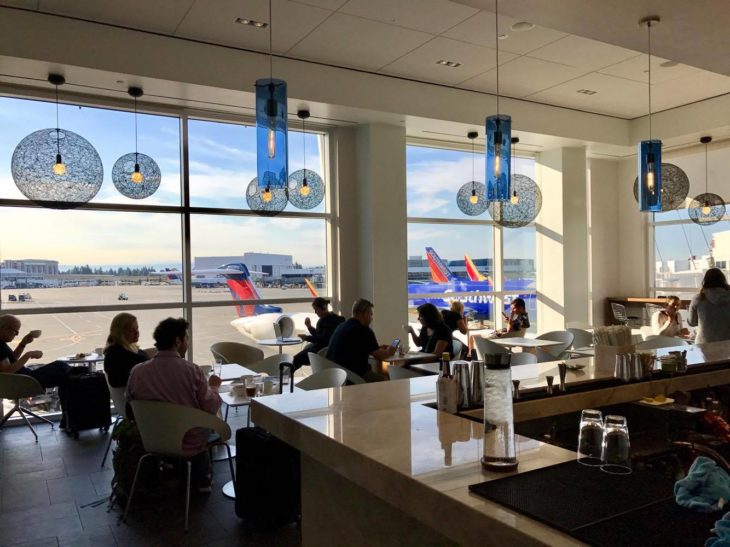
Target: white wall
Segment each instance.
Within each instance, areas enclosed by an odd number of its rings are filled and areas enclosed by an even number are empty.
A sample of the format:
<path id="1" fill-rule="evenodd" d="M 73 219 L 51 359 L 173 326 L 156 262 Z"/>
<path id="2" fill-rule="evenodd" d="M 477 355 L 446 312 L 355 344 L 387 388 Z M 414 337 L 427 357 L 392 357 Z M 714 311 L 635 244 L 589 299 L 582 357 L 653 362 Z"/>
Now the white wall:
<path id="1" fill-rule="evenodd" d="M 650 217 L 650 213 L 641 213 L 633 194 L 633 185 L 637 172 L 637 162 L 636 157 L 618 162 L 618 179 L 614 187 L 618 201 L 618 219 L 617 228 L 618 242 L 619 294 L 613 296 L 648 296 L 648 275 L 647 270 L 649 253 L 647 224 Z"/>

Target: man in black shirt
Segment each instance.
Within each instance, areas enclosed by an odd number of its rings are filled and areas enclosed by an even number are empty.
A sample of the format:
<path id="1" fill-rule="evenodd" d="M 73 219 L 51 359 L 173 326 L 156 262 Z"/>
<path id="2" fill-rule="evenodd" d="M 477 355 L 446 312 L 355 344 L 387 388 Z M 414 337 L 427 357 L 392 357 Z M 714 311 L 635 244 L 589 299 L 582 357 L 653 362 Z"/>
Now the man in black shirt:
<path id="1" fill-rule="evenodd" d="M 21 321 L 13 315 L 0 315 L 0 372 L 22 374 L 35 378 L 43 388 L 59 387 L 59 398 L 63 409 L 65 402 L 65 391 L 69 369 L 69 365 L 61 361 L 56 361 L 31 370 L 24 365 L 31 359 L 37 359 L 43 357 L 43 352 L 39 350 L 25 351 L 26 346 L 34 341 L 35 337 L 30 333 L 26 334 L 14 350 L 7 345 L 20 333 Z M 62 419 L 61 427 L 65 426 Z"/>
<path id="2" fill-rule="evenodd" d="M 373 304 L 365 299 L 359 299 L 353 304 L 352 317 L 337 327 L 330 340 L 327 358 L 359 375 L 369 382 L 385 380 L 382 376 L 373 371 L 368 361 L 368 357 L 371 356 L 380 361 L 395 354 L 396 348 L 391 346 L 379 345 L 374 333 L 370 327 L 373 319 Z"/>
<path id="3" fill-rule="evenodd" d="M 345 319 L 341 316 L 329 311 L 328 308 L 330 301 L 322 297 L 318 297 L 313 300 L 312 305 L 315 313 L 319 319 L 314 329 L 308 316 L 305 320 L 305 324 L 310 334 L 308 335 L 299 335 L 304 341 L 309 342 L 302 350 L 294 356 L 293 361 L 296 368 L 309 364 L 308 353 L 316 353 L 329 345 L 331 337 L 335 330 Z"/>

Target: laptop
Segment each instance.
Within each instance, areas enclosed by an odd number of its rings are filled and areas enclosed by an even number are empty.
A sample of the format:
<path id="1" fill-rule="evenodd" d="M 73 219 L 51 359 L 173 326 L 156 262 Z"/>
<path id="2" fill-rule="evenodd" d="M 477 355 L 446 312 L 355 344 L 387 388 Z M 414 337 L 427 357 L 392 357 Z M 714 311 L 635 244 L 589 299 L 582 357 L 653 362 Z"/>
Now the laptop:
<path id="1" fill-rule="evenodd" d="M 278 322 L 274 322 L 273 325 L 275 337 L 277 341 L 282 342 L 301 342 L 301 339 L 298 337 L 283 337 L 280 324 Z"/>

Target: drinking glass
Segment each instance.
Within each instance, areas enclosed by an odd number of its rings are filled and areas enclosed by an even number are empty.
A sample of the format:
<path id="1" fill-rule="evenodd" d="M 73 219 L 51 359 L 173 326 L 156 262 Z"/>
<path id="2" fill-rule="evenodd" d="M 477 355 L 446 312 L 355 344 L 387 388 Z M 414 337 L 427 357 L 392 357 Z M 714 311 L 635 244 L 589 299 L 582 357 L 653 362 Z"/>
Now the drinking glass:
<path id="1" fill-rule="evenodd" d="M 631 473 L 630 446 L 628 427 L 625 416 L 609 415 L 605 418 L 601 458 L 603 462 L 601 469 L 607 473 L 623 475 Z"/>
<path id="2" fill-rule="evenodd" d="M 256 394 L 255 377 L 251 375 L 243 377 L 245 388 L 246 394 L 248 398 L 254 397 Z"/>
<path id="3" fill-rule="evenodd" d="M 579 429 L 577 459 L 578 463 L 588 466 L 600 466 L 602 462 L 601 458 L 604 427 L 602 419 L 602 414 L 599 410 L 587 409 L 582 411 Z"/>

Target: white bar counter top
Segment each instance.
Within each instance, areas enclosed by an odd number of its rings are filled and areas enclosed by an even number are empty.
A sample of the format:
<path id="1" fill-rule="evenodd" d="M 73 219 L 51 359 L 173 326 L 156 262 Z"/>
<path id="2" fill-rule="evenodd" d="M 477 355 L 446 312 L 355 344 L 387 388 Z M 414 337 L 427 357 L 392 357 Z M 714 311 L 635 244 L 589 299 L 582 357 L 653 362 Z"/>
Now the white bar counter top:
<path id="1" fill-rule="evenodd" d="M 303 480 L 306 486 L 306 462 L 312 460 L 411 517 L 455 544 L 470 545 L 510 544 L 515 545 L 576 545 L 581 544 L 565 534 L 468 492 L 469 484 L 500 478 L 506 475 L 482 471 L 480 460 L 482 453 L 482 427 L 480 423 L 437 411 L 423 404 L 435 401 L 435 376 L 414 379 L 384 382 L 255 399 L 251 409 L 254 422 L 301 451 Z M 519 473 L 573 459 L 576 453 L 518 436 Z M 364 529 L 365 537 L 339 539 L 349 545 L 409 545 L 415 531 L 409 527 L 409 538 L 401 537 L 395 544 L 385 539 L 384 524 L 370 534 Z M 307 496 L 303 493 L 303 545 L 337 544 L 337 539 L 322 537 L 322 530 L 312 531 L 308 524 L 309 511 L 321 511 L 322 507 L 307 507 Z M 331 491 L 317 503 L 335 504 Z M 372 500 L 362 503 L 373 507 Z"/>

